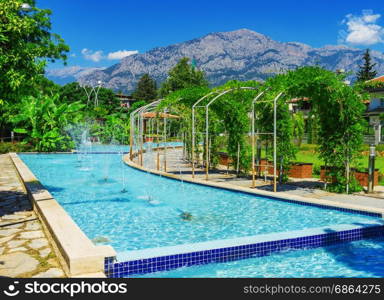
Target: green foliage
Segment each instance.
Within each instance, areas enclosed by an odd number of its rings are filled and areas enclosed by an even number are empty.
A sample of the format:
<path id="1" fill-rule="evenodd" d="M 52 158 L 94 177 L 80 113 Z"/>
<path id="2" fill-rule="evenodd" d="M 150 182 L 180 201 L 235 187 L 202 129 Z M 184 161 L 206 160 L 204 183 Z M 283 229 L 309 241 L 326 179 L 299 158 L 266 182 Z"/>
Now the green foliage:
<path id="1" fill-rule="evenodd" d="M 364 82 L 359 82 L 355 85 L 358 87 L 367 91 L 369 91 L 373 90 L 373 91 L 377 89 L 384 89 L 384 82 L 380 81 L 368 81 Z"/>
<path id="2" fill-rule="evenodd" d="M 58 34 L 51 34 L 50 10 L 35 8 L 35 1 L 31 0 L 2 0 L 0 7 L 0 68 L 1 72 L 0 83 L 0 101 L 2 104 L 0 107 L 0 135 L 3 135 L 10 127 L 10 115 L 12 115 L 15 103 L 19 102 L 21 98 L 27 95 L 35 95 L 38 83 L 43 80 L 42 75 L 46 64 L 46 60 L 53 61 L 57 59 L 66 59 L 66 53 L 70 50 Z M 21 6 L 24 2 L 31 5 L 32 9 L 28 12 L 22 11 Z"/>
<path id="3" fill-rule="evenodd" d="M 149 74 L 144 74 L 140 79 L 135 90 L 132 95 L 135 99 L 142 101 L 144 101 L 148 103 L 155 100 L 157 97 L 157 92 L 156 81 L 149 76 Z"/>
<path id="4" fill-rule="evenodd" d="M 333 171 L 335 172 L 330 171 L 328 174 L 332 177 L 333 176 L 338 179 L 335 182 L 327 184 L 327 190 L 331 192 L 338 193 L 345 193 L 345 187 L 347 184 L 347 178 L 345 177 L 340 177 L 338 174 L 341 172 Z M 348 183 L 349 188 L 349 192 L 352 193 L 359 192 L 363 190 L 363 188 L 359 183 L 354 176 L 351 176 Z"/>
<path id="5" fill-rule="evenodd" d="M 1 154 L 5 153 L 14 152 L 28 152 L 33 151 L 33 146 L 29 144 L 25 143 L 20 143 L 4 142 L 0 142 L 0 152 Z"/>
<path id="6" fill-rule="evenodd" d="M 210 90 L 206 87 L 191 87 L 180 90 L 175 91 L 168 94 L 160 104 L 157 111 L 162 111 L 166 109 L 172 109 L 172 113 L 180 116 L 179 122 L 180 122 L 179 130 L 179 134 L 184 137 L 184 142 L 186 150 L 190 159 L 191 159 L 192 155 L 192 134 L 191 136 L 192 128 L 192 121 L 191 117 L 192 111 L 192 106 L 196 101 L 210 92 Z M 201 133 L 203 129 L 202 114 L 201 110 L 196 110 L 196 117 L 197 121 L 196 124 L 198 136 L 196 139 L 195 148 L 195 152 L 197 158 L 200 152 L 199 141 L 201 139 Z"/>
<path id="7" fill-rule="evenodd" d="M 299 112 L 292 115 L 293 121 L 293 135 L 296 141 L 297 146 L 299 146 L 300 148 L 301 145 L 305 130 L 305 127 L 304 116 L 302 112 Z"/>
<path id="8" fill-rule="evenodd" d="M 343 77 L 331 72 L 318 67 L 304 67 L 288 73 L 287 78 L 288 83 L 286 90 L 291 97 L 310 97 L 313 111 L 317 115 L 318 125 L 318 138 L 320 158 L 323 159 L 326 165 L 334 167 L 334 175 L 338 184 L 344 185 L 344 189 L 349 184 L 351 179 L 346 177 L 346 170 L 350 169 L 351 164 L 358 159 L 363 141 L 363 134 L 366 127 L 366 122 L 363 117 L 365 106 L 362 101 L 364 96 L 359 86 L 351 87 L 343 83 Z"/>
<path id="9" fill-rule="evenodd" d="M 87 96 L 85 92 L 78 82 L 73 82 L 64 85 L 60 87 L 59 93 L 61 102 L 71 103 L 72 102 L 82 102 L 83 104 L 87 104 Z"/>
<path id="10" fill-rule="evenodd" d="M 372 61 L 371 56 L 369 52 L 369 49 L 367 49 L 364 54 L 363 59 L 363 63 L 364 64 L 359 67 L 359 71 L 357 73 L 357 81 L 364 82 L 372 79 L 376 77 L 377 76 L 377 72 L 374 68 L 376 64 L 373 64 Z"/>
<path id="11" fill-rule="evenodd" d="M 317 151 L 318 147 L 316 144 L 301 144 L 300 146 L 300 150 L 303 151 L 309 151 L 313 152 Z"/>
<path id="12" fill-rule="evenodd" d="M 74 123 L 80 120 L 83 116 L 79 112 L 84 105 L 79 102 L 69 103 L 59 103 L 57 94 L 51 97 L 43 95 L 36 97 L 32 96 L 24 97 L 18 107 L 19 113 L 11 119 L 15 127 L 14 132 L 18 133 L 25 134 L 25 142 L 30 143 L 35 146 L 35 150 L 44 152 L 47 151 L 63 151 L 70 150 L 73 145 L 71 139 L 65 134 L 64 127 L 70 123 Z"/>
<path id="13" fill-rule="evenodd" d="M 290 167 L 291 161 L 295 159 L 297 150 L 293 143 L 294 131 L 294 123 L 287 104 L 286 102 L 287 98 L 283 96 L 277 101 L 276 112 L 276 117 L 277 153 L 277 164 L 279 171 L 282 166 L 283 172 L 282 176 L 283 182 L 287 180 L 287 176 L 286 175 Z M 256 125 L 260 132 L 267 133 L 273 133 L 274 128 L 273 115 L 273 101 L 268 101 L 270 102 L 256 104 Z M 261 141 L 265 146 L 267 150 L 266 155 L 269 160 L 273 161 L 273 135 L 269 134 L 259 136 Z M 266 99 L 273 100 L 276 96 L 274 90 L 279 88 L 281 81 L 274 81 L 267 83 L 271 87 L 272 93 L 266 96 Z"/>
<path id="14" fill-rule="evenodd" d="M 208 82 L 206 80 L 203 72 L 198 70 L 194 67 L 189 64 L 189 58 L 184 57 L 178 62 L 174 68 L 169 71 L 169 76 L 166 80 L 162 85 L 160 91 L 160 95 L 164 97 L 171 92 L 182 89 L 195 86 L 201 86 L 205 87 L 208 86 Z"/>
<path id="15" fill-rule="evenodd" d="M 108 143 L 117 144 L 128 144 L 129 140 L 129 125 L 128 114 L 116 113 L 111 115 L 107 115 L 103 123 L 95 123 L 92 129 L 92 136 L 98 136 L 101 143 L 110 144 Z"/>
<path id="16" fill-rule="evenodd" d="M 310 113 L 308 118 L 307 121 L 307 126 L 306 131 L 308 135 L 308 141 L 306 141 L 310 144 L 315 144 L 318 142 L 319 128 L 319 123 L 317 114 L 313 113 Z"/>
<path id="17" fill-rule="evenodd" d="M 129 109 L 128 114 L 129 114 L 135 110 L 147 104 L 145 101 L 138 101 L 134 103 L 133 103 L 131 107 Z"/>
<path id="18" fill-rule="evenodd" d="M 209 143 L 211 162 L 211 166 L 217 163 L 217 152 L 222 151 L 224 137 L 219 135 L 225 133 L 226 149 L 236 167 L 239 160 L 239 170 L 245 174 L 250 170 L 252 158 L 251 146 L 247 138 L 250 128 L 250 121 L 249 114 L 252 108 L 251 104 L 253 99 L 260 91 L 261 84 L 253 81 L 243 82 L 235 81 L 231 81 L 214 89 L 212 94 L 199 104 L 204 106 L 221 92 L 232 90 L 223 95 L 211 104 L 209 111 Z M 183 122 L 181 129 L 184 134 L 187 151 L 191 158 L 191 110 L 192 106 L 196 101 L 210 92 L 206 87 L 194 87 L 177 91 L 168 95 L 159 107 L 159 111 L 167 107 L 171 107 L 173 112 L 181 116 L 181 122 Z M 278 150 L 283 157 L 284 168 L 288 169 L 289 162 L 294 156 L 294 152 L 295 148 L 291 144 L 293 133 L 292 119 L 289 112 L 288 105 L 282 100 L 278 103 L 277 116 L 278 138 Z M 206 157 L 206 142 L 204 134 L 206 129 L 205 114 L 205 109 L 201 108 L 195 108 L 195 120 L 196 140 L 195 149 L 197 158 L 202 151 L 204 160 Z M 258 105 L 256 110 L 259 121 L 257 124 L 261 131 L 273 131 L 273 106 L 270 102 Z M 277 95 L 273 92 L 267 96 L 271 98 Z M 240 89 L 243 87 L 252 87 L 255 89 Z M 269 137 L 267 142 L 272 142 Z M 201 141 L 204 145 L 200 146 Z"/>

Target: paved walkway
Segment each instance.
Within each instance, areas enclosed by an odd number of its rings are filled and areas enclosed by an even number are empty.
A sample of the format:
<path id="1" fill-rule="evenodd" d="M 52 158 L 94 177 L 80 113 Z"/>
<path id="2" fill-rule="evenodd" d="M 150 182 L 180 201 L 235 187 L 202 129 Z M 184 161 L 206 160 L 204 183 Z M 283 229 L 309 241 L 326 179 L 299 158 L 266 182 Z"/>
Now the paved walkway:
<path id="1" fill-rule="evenodd" d="M 380 196 L 376 198 L 374 194 L 367 197 L 364 193 L 350 195 L 331 193 L 322 189 L 324 184 L 313 177 L 312 179 L 292 180 L 286 184 L 278 185 L 278 192 L 282 192 L 305 197 L 330 200 L 331 201 L 384 209 L 384 199 Z M 190 163 L 184 160 L 182 149 L 167 149 L 167 172 L 177 175 L 183 178 L 192 178 L 191 171 L 191 167 Z M 234 172 L 221 165 L 215 170 L 209 172 L 209 181 L 220 182 L 224 182 L 228 184 L 245 187 L 251 187 L 252 183 L 251 178 L 238 178 Z M 156 152 L 150 152 L 143 154 L 143 166 L 150 169 L 156 169 Z M 263 190 L 272 191 L 272 186 L 270 180 L 258 179 L 256 182 L 256 188 Z M 205 172 L 200 166 L 195 173 L 195 177 L 199 179 L 205 179 Z M 160 162 L 161 170 L 164 171 L 164 152 L 160 151 Z M 135 158 L 135 162 L 137 163 L 138 158 Z"/>
<path id="2" fill-rule="evenodd" d="M 36 215 L 33 211 L 30 202 L 18 177 L 17 172 L 8 154 L 0 155 L 0 276 L 11 277 L 28 278 L 32 277 L 41 278 L 65 277 L 64 273 L 44 232 L 41 224 Z"/>

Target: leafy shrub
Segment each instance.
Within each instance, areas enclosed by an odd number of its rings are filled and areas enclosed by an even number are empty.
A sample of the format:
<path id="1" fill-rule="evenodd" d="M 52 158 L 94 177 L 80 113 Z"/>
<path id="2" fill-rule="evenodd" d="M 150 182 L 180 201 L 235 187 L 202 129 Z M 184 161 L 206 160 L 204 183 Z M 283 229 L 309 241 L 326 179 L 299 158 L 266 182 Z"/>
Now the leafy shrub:
<path id="1" fill-rule="evenodd" d="M 19 113 L 12 118 L 12 121 L 17 128 L 14 128 L 14 132 L 25 135 L 24 141 L 33 144 L 35 149 L 42 152 L 59 151 L 64 151 L 69 150 L 73 147 L 73 143 L 69 136 L 64 131 L 65 126 L 71 123 L 76 123 L 81 117 L 80 109 L 84 107 L 80 102 L 74 102 L 69 104 L 65 103 L 59 103 L 58 98 L 58 94 L 52 96 L 40 95 L 36 97 L 32 96 L 23 98 L 19 104 Z"/>
<path id="2" fill-rule="evenodd" d="M 327 190 L 331 192 L 338 193 L 346 193 L 346 185 L 347 181 L 345 177 L 341 175 L 339 171 L 343 171 L 344 170 L 340 170 L 336 171 L 330 171 L 329 173 L 331 177 L 335 176 L 337 178 L 336 182 L 330 183 L 327 186 Z M 350 178 L 349 187 L 349 193 L 353 193 L 362 191 L 364 189 L 363 188 L 354 176 L 351 174 Z"/>
<path id="3" fill-rule="evenodd" d="M 318 145 L 314 144 L 302 144 L 299 149 L 299 150 L 304 151 L 316 151 L 318 147 Z"/>
<path id="4" fill-rule="evenodd" d="M 376 146 L 376 151 L 381 152 L 383 152 L 384 150 L 384 144 L 380 144 Z M 369 151 L 370 145 L 366 144 L 365 143 L 362 147 L 361 151 Z"/>
<path id="5" fill-rule="evenodd" d="M 314 175 L 320 175 L 321 166 L 320 165 L 314 164 L 313 167 L 312 171 Z"/>
<path id="6" fill-rule="evenodd" d="M 1 142 L 0 143 L 0 153 L 19 152 L 28 152 L 33 151 L 33 147 L 29 144 L 21 143 Z"/>

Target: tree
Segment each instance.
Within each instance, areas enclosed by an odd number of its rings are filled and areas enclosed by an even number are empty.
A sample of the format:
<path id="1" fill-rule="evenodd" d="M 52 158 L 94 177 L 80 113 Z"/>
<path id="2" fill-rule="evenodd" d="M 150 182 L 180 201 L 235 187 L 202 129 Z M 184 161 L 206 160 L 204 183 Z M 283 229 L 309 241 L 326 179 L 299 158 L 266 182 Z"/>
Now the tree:
<path id="1" fill-rule="evenodd" d="M 129 114 L 139 108 L 147 104 L 145 101 L 141 100 L 141 101 L 134 102 L 130 108 L 129 107 L 128 114 Z"/>
<path id="2" fill-rule="evenodd" d="M 208 86 L 208 82 L 205 78 L 204 72 L 198 70 L 193 66 L 189 64 L 189 58 L 183 57 L 176 65 L 176 66 L 169 71 L 169 76 L 163 84 L 160 90 L 160 95 L 165 96 L 171 92 L 181 89 L 197 86 L 206 87 Z"/>
<path id="3" fill-rule="evenodd" d="M 43 76 L 45 67 L 47 60 L 52 61 L 59 59 L 66 60 L 69 48 L 59 35 L 51 33 L 50 10 L 36 8 L 34 0 L 1 0 L 0 9 L 0 104 L 0 134 L 4 134 L 5 131 L 10 128 L 10 123 L 9 119 L 13 112 L 13 104 L 24 96 L 33 94 L 36 88 L 36 82 Z M 22 8 L 23 3 L 30 5 L 30 9 L 27 11 Z"/>
<path id="4" fill-rule="evenodd" d="M 151 78 L 149 74 L 144 74 L 140 79 L 138 82 L 136 90 L 134 91 L 132 95 L 135 99 L 147 102 L 148 103 L 156 99 L 157 95 L 157 89 L 155 80 Z"/>
<path id="5" fill-rule="evenodd" d="M 361 190 L 353 176 L 351 176 L 351 166 L 355 165 L 360 155 L 364 132 L 367 125 L 363 115 L 366 109 L 362 100 L 368 96 L 363 93 L 358 85 L 352 86 L 346 85 L 341 77 L 334 73 L 318 67 L 302 67 L 294 71 L 290 71 L 286 74 L 287 80 L 285 91 L 290 98 L 297 97 L 308 97 L 311 99 L 312 111 L 317 117 L 317 135 L 319 156 L 329 168 L 327 171 L 330 177 L 334 178 L 333 182 L 327 186 L 329 190 L 339 192 L 352 192 Z"/>
<path id="6" fill-rule="evenodd" d="M 60 95 L 60 101 L 69 103 L 71 102 L 80 101 L 84 104 L 87 104 L 87 96 L 85 92 L 78 82 L 72 82 L 64 85 L 60 87 L 59 93 Z"/>
<path id="7" fill-rule="evenodd" d="M 364 54 L 363 59 L 363 63 L 364 64 L 359 67 L 359 71 L 357 73 L 357 80 L 361 82 L 364 82 L 372 79 L 376 77 L 377 73 L 377 72 L 374 68 L 376 64 L 377 63 L 372 63 L 371 55 L 370 54 L 369 49 L 367 49 Z"/>

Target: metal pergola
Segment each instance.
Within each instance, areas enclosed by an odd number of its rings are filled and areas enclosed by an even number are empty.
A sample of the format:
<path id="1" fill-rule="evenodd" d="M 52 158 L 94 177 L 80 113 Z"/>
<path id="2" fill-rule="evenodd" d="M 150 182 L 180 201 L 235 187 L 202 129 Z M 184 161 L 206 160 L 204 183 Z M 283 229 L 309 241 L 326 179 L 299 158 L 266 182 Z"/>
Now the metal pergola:
<path id="1" fill-rule="evenodd" d="M 277 100 L 282 96 L 282 92 L 277 95 L 273 100 L 268 100 L 262 101 L 258 100 L 266 93 L 267 89 L 257 95 L 252 102 L 252 115 L 251 119 L 252 131 L 252 187 L 255 188 L 255 139 L 256 135 L 267 134 L 273 134 L 273 167 L 274 171 L 273 178 L 273 189 L 275 193 L 277 190 L 277 142 L 276 121 L 277 113 L 276 114 Z M 209 106 L 218 99 L 226 94 L 240 89 L 243 90 L 256 90 L 259 88 L 253 87 L 239 87 L 225 90 L 220 92 L 216 91 L 211 92 L 197 100 L 192 106 L 192 178 L 195 178 L 195 138 L 196 134 L 195 113 L 195 109 L 200 107 L 205 109 L 205 142 L 206 150 L 205 173 L 205 179 L 209 181 L 209 165 L 210 161 L 209 152 Z M 271 102 L 273 101 L 274 129 L 272 133 L 261 133 L 259 132 L 255 133 L 255 103 L 267 102 Z M 213 95 L 217 95 L 205 105 L 198 105 L 204 100 Z"/>
<path id="2" fill-rule="evenodd" d="M 130 114 L 130 159 L 133 160 L 134 156 L 134 147 L 136 146 L 138 150 L 137 152 L 139 163 L 143 167 L 144 140 L 145 129 L 144 126 L 144 119 L 146 119 L 145 114 L 151 112 L 156 109 L 163 99 L 159 99 L 137 109 Z M 167 138 L 167 118 L 175 118 L 176 116 L 168 114 L 168 109 L 166 108 L 161 112 L 153 112 L 156 116 L 150 119 L 150 130 L 153 134 L 153 119 L 157 120 L 156 121 L 156 140 L 158 150 L 159 148 L 159 120 L 163 118 L 163 140 L 164 146 L 163 148 L 164 152 L 164 156 L 163 169 L 165 173 L 167 170 L 167 148 L 166 144 Z M 157 151 L 157 156 L 156 169 L 160 171 L 160 153 L 161 152 Z"/>
<path id="3" fill-rule="evenodd" d="M 277 101 L 284 94 L 281 92 L 271 100 L 261 100 L 263 95 L 269 90 L 269 87 L 256 96 L 252 101 L 251 117 L 252 139 L 252 188 L 255 188 L 256 166 L 255 161 L 256 149 L 256 136 L 269 134 L 273 136 L 273 191 L 277 192 L 277 131 L 276 127 L 277 117 Z M 240 87 L 236 88 L 232 88 L 222 91 L 214 91 L 207 94 L 196 101 L 192 106 L 192 178 L 195 178 L 195 171 L 196 159 L 195 155 L 196 131 L 196 122 L 195 113 L 197 108 L 204 108 L 205 116 L 205 144 L 206 149 L 205 166 L 205 179 L 209 181 L 209 168 L 210 164 L 209 143 L 209 107 L 221 97 L 231 92 L 238 90 L 259 90 L 255 87 Z M 130 114 L 130 159 L 133 160 L 134 156 L 134 147 L 137 147 L 137 152 L 139 164 L 143 167 L 144 137 L 144 114 L 152 111 L 157 108 L 163 99 L 162 98 L 137 109 Z M 256 132 L 255 123 L 255 103 L 273 103 L 273 132 Z M 156 113 L 156 138 L 157 146 L 159 149 L 159 120 L 163 118 L 163 144 L 167 139 L 167 108 L 160 113 Z M 167 154 L 166 145 L 164 143 L 164 162 L 163 170 L 167 172 Z M 157 150 L 157 159 L 156 168 L 160 171 L 160 154 Z M 214 96 L 206 105 L 198 105 L 204 100 L 211 96 Z M 151 125 L 153 128 L 153 120 Z"/>
<path id="4" fill-rule="evenodd" d="M 143 137 L 144 139 L 143 132 L 144 130 L 143 113 L 155 108 L 159 105 L 162 99 L 160 99 L 155 101 L 141 107 L 131 112 L 130 117 L 130 159 L 133 160 L 133 149 L 135 145 L 138 149 L 139 162 L 142 167 L 143 164 L 143 143 L 144 145 Z M 157 136 L 157 144 L 159 141 L 158 134 Z M 157 134 L 158 132 L 158 122 L 157 124 Z"/>

